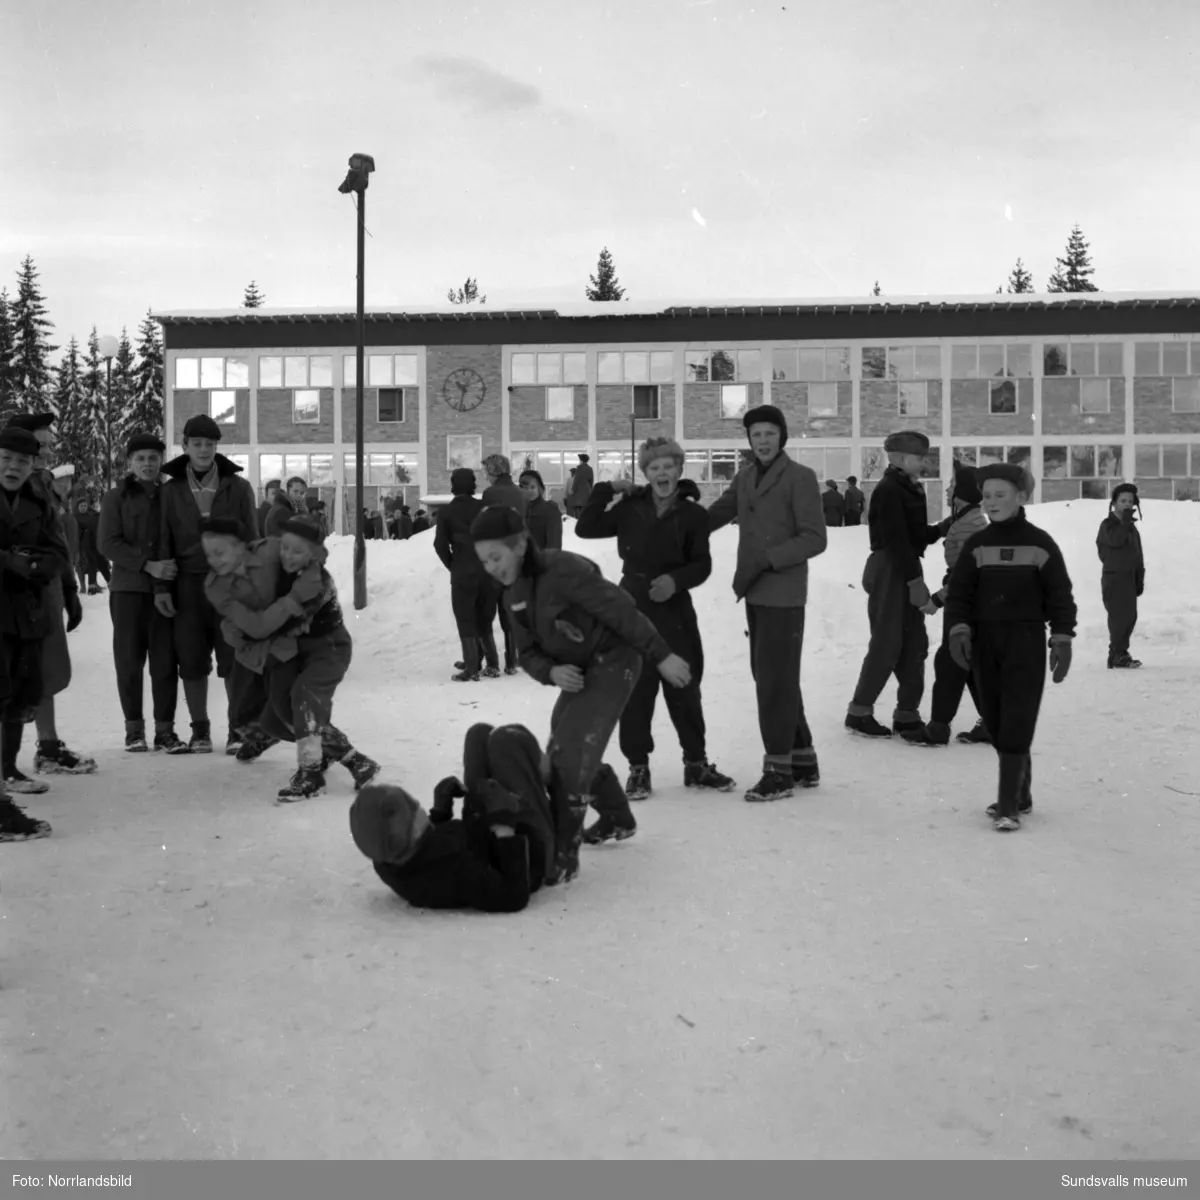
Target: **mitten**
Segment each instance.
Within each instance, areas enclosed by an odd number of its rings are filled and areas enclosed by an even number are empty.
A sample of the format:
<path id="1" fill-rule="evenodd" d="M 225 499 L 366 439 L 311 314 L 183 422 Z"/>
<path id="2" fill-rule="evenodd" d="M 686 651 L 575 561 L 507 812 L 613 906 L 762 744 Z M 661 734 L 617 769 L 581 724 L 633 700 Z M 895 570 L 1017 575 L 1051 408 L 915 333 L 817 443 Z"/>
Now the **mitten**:
<path id="1" fill-rule="evenodd" d="M 1072 654 L 1072 638 L 1062 635 L 1051 636 L 1049 643 L 1050 653 L 1049 660 L 1053 682 L 1057 684 L 1062 682 L 1066 677 L 1070 669 Z"/>
<path id="2" fill-rule="evenodd" d="M 1141 597 L 1144 592 L 1145 574 L 1144 570 L 1139 569 L 1135 574 L 1136 596 Z"/>
<path id="3" fill-rule="evenodd" d="M 962 670 L 967 672 L 971 671 L 972 645 L 972 633 L 968 625 L 955 626 L 950 632 L 949 639 L 949 651 L 952 659 Z"/>
<path id="4" fill-rule="evenodd" d="M 930 603 L 930 594 L 923 579 L 918 578 L 908 582 L 907 586 L 911 604 L 916 607 L 920 608 Z"/>
<path id="5" fill-rule="evenodd" d="M 68 618 L 66 626 L 67 632 L 72 632 L 80 625 L 83 619 L 83 608 L 76 589 L 64 593 L 64 607 Z"/>
<path id="6" fill-rule="evenodd" d="M 433 823 L 440 824 L 453 819 L 454 798 L 466 796 L 465 787 L 457 777 L 450 776 L 443 779 L 437 784 L 434 790 L 434 801 L 430 811 L 430 818 Z"/>

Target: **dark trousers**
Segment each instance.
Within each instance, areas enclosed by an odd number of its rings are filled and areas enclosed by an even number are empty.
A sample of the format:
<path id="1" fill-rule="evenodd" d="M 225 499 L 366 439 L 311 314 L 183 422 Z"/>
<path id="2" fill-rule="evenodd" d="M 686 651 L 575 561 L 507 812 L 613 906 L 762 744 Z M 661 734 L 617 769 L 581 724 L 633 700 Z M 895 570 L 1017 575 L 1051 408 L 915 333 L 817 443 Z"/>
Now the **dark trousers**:
<path id="1" fill-rule="evenodd" d="M 98 572 L 106 583 L 111 583 L 111 573 L 109 561 L 97 552 L 84 555 L 84 564 L 87 577 L 87 587 L 95 587 Z"/>
<path id="2" fill-rule="evenodd" d="M 813 747 L 812 735 L 806 719 L 800 681 L 805 615 L 804 607 L 775 608 L 747 603 L 745 611 L 748 625 L 752 676 L 755 682 L 759 725 L 767 763 L 791 766 L 794 750 L 807 750 Z"/>
<path id="3" fill-rule="evenodd" d="M 469 572 L 451 576 L 451 603 L 460 639 L 466 640 L 481 638 L 490 632 L 494 620 L 498 593 L 490 578 L 483 573 Z"/>
<path id="4" fill-rule="evenodd" d="M 861 523 L 861 513 L 845 513 L 844 524 L 847 526 L 859 526 Z"/>
<path id="5" fill-rule="evenodd" d="M 144 674 L 148 659 L 155 724 L 173 725 L 177 705 L 178 683 L 172 620 L 161 615 L 155 607 L 153 594 L 149 592 L 110 592 L 109 608 L 113 626 L 113 652 L 118 694 L 125 722 L 143 722 Z"/>
<path id="6" fill-rule="evenodd" d="M 19 726 L 32 718 L 32 713 L 42 701 L 44 694 L 43 671 L 43 642 L 39 640 L 25 640 L 17 632 L 0 635 L 0 648 L 4 661 L 2 674 L 7 677 L 8 685 L 0 711 L 5 723 L 15 723 Z"/>
<path id="7" fill-rule="evenodd" d="M 894 720 L 917 720 L 924 689 L 924 666 L 928 653 L 928 638 L 924 614 L 910 602 L 907 585 L 885 551 L 873 551 L 867 560 L 862 581 L 868 600 L 870 640 L 850 707 L 852 715 L 869 715 L 891 676 L 895 676 L 898 687 Z"/>
<path id="8" fill-rule="evenodd" d="M 943 625 L 942 638 L 934 659 L 934 681 L 932 691 L 930 718 L 931 723 L 952 724 L 962 702 L 963 691 L 968 689 L 971 677 L 969 673 L 962 670 L 952 659 L 949 649 L 949 623 L 945 620 L 943 611 Z"/>
<path id="9" fill-rule="evenodd" d="M 173 591 L 176 614 L 171 618 L 175 650 L 180 678 L 186 680 L 207 678 L 211 674 L 215 655 L 218 676 L 224 679 L 232 672 L 234 661 L 233 649 L 225 640 L 220 630 L 220 617 L 204 593 L 204 575 L 179 573 Z"/>
<path id="10" fill-rule="evenodd" d="M 352 657 L 352 639 L 343 627 L 331 634 L 298 638 L 298 654 L 286 662 L 270 660 L 265 673 L 266 702 L 259 719 L 260 728 L 271 736 L 290 742 L 306 737 L 321 736 L 332 724 L 332 710 L 335 691 L 349 669 Z"/>
<path id="11" fill-rule="evenodd" d="M 1129 653 L 1130 642 L 1138 617 L 1136 577 L 1133 572 L 1104 572 L 1101 582 L 1102 600 L 1106 611 L 1109 635 L 1109 658 L 1122 656 Z"/>

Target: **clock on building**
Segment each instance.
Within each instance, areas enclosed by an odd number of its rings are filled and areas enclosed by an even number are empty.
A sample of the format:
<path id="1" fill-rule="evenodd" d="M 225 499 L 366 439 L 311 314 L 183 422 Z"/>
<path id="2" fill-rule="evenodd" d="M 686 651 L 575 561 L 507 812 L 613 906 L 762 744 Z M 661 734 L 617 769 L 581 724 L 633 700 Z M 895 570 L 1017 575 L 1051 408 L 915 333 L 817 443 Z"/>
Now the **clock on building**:
<path id="1" fill-rule="evenodd" d="M 486 384 L 482 377 L 474 370 L 467 368 L 461 368 L 449 373 L 443 384 L 442 393 L 445 403 L 454 410 L 460 412 L 469 412 L 478 407 L 486 397 Z"/>

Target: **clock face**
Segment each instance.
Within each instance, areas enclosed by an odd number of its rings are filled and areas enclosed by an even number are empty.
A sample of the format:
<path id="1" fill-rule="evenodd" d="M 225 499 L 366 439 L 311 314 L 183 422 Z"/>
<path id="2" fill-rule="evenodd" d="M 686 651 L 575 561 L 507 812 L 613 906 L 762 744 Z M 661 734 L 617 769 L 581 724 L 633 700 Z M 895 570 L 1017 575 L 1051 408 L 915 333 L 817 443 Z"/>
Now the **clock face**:
<path id="1" fill-rule="evenodd" d="M 467 368 L 461 368 L 449 373 L 444 382 L 442 392 L 445 403 L 454 410 L 461 412 L 469 412 L 478 407 L 486 396 L 486 385 L 482 377 L 474 370 Z"/>

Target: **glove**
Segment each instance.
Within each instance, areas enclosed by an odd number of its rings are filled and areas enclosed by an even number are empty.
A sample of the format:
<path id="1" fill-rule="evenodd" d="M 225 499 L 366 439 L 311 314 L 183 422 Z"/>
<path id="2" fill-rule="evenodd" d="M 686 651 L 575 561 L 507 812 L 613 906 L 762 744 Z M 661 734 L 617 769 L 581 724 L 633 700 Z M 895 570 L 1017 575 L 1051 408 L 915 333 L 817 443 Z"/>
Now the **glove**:
<path id="1" fill-rule="evenodd" d="M 430 811 L 430 818 L 435 823 L 442 823 L 453 819 L 454 798 L 466 797 L 466 790 L 462 782 L 457 777 L 451 776 L 442 779 L 435 787 L 433 805 Z"/>
<path id="2" fill-rule="evenodd" d="M 969 626 L 958 626 L 951 630 L 949 637 L 949 650 L 952 660 L 965 672 L 971 672 L 972 644 L 972 635 Z"/>
<path id="3" fill-rule="evenodd" d="M 64 594 L 64 605 L 68 620 L 66 625 L 67 633 L 74 631 L 83 621 L 83 609 L 77 591 L 73 590 Z"/>
<path id="4" fill-rule="evenodd" d="M 3 569 L 25 580 L 29 580 L 34 573 L 34 561 L 26 554 L 15 551 L 4 551 L 2 559 Z"/>
<path id="5" fill-rule="evenodd" d="M 1049 660 L 1053 682 L 1057 684 L 1062 682 L 1066 678 L 1071 664 L 1072 652 L 1072 646 L 1070 637 L 1056 636 L 1050 639 L 1049 643 L 1050 653 Z"/>
<path id="6" fill-rule="evenodd" d="M 923 579 L 919 578 L 908 582 L 907 586 L 911 604 L 919 609 L 929 605 L 931 598 L 927 587 Z"/>

